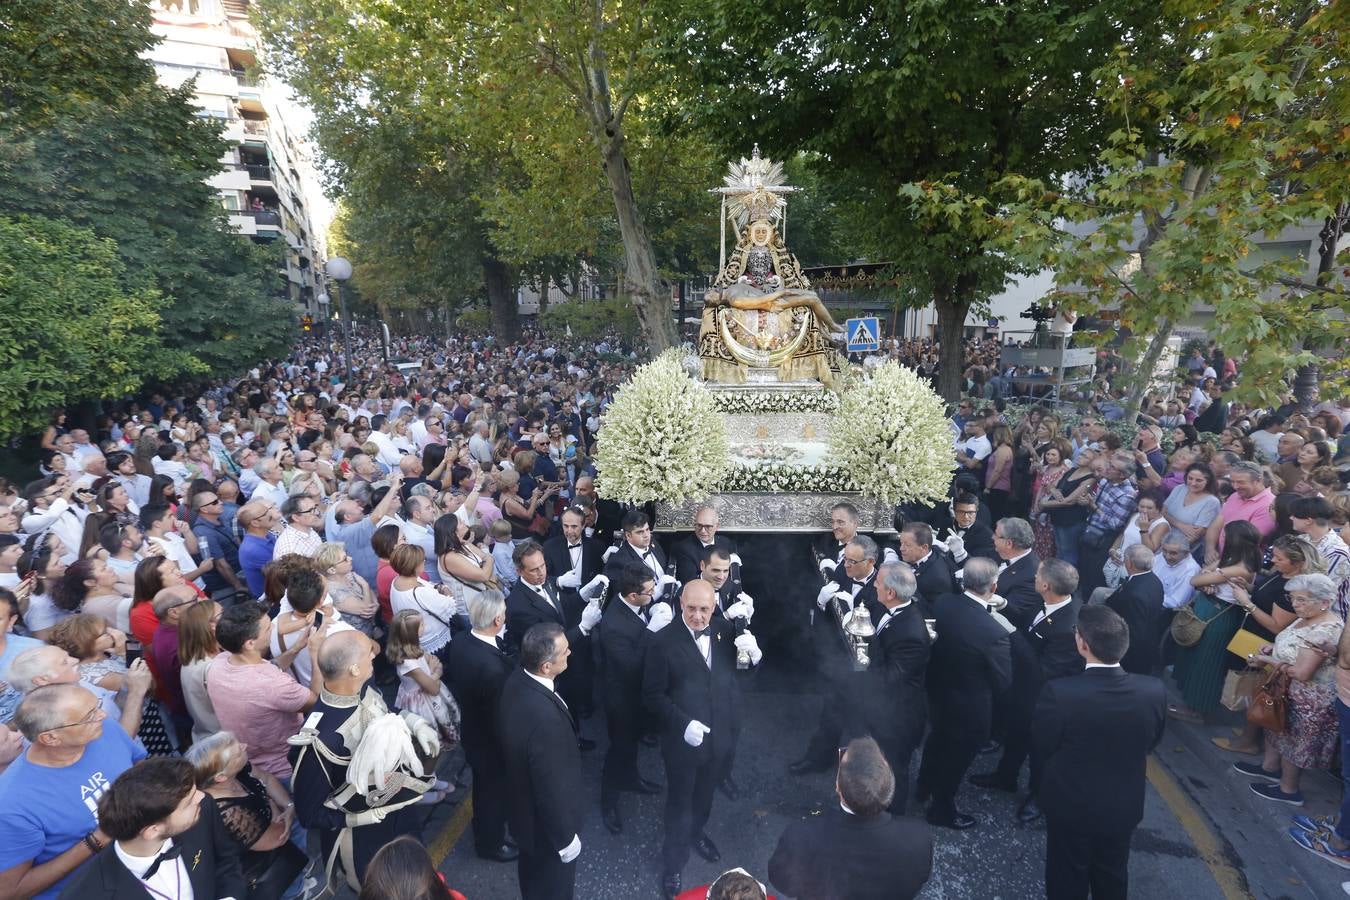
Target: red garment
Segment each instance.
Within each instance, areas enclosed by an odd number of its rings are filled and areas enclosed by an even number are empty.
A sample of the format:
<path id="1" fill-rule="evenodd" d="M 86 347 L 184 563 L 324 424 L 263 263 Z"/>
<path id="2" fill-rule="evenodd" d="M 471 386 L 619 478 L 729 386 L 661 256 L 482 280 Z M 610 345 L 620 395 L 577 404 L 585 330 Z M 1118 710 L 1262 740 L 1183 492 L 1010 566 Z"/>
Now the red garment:
<path id="1" fill-rule="evenodd" d="M 390 590 L 394 579 L 398 577 L 396 572 L 392 568 L 387 560 L 380 559 L 378 563 L 376 583 L 375 587 L 382 620 L 387 624 L 391 623 L 393 616 L 390 598 Z"/>
<path id="2" fill-rule="evenodd" d="M 711 884 L 688 889 L 677 895 L 676 900 L 706 900 L 707 894 Z M 775 895 L 769 894 L 765 900 L 776 900 Z"/>
<path id="3" fill-rule="evenodd" d="M 130 627 L 133 637 L 142 645 L 142 655 L 154 677 L 156 698 L 166 703 L 169 699 L 169 695 L 158 673 L 152 650 L 154 635 L 160 624 L 154 612 L 152 602 L 146 601 L 134 605 L 129 613 Z"/>

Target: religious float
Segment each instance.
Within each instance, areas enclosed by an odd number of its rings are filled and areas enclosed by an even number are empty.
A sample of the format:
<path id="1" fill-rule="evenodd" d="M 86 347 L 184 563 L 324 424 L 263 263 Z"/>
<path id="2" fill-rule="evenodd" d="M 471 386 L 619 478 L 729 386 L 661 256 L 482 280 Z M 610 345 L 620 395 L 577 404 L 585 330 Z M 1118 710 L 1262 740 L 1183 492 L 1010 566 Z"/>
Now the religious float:
<path id="1" fill-rule="evenodd" d="M 911 371 L 891 362 L 870 368 L 850 367 L 834 346 L 841 331 L 786 246 L 787 196 L 798 189 L 784 183 L 782 165 L 761 157 L 757 146 L 750 158 L 731 163 L 720 193 L 722 243 L 719 272 L 705 298 L 696 348 L 672 349 L 638 370 L 611 403 L 598 436 L 596 458 L 600 495 L 626 503 L 656 503 L 656 531 L 690 531 L 698 503 L 709 502 L 718 509 L 723 531 L 750 533 L 814 533 L 830 529 L 830 507 L 845 500 L 860 510 L 862 531 L 893 534 L 893 509 L 901 502 L 936 502 L 946 497 L 953 466 L 952 437 L 941 399 Z M 727 230 L 735 239 L 727 253 Z"/>

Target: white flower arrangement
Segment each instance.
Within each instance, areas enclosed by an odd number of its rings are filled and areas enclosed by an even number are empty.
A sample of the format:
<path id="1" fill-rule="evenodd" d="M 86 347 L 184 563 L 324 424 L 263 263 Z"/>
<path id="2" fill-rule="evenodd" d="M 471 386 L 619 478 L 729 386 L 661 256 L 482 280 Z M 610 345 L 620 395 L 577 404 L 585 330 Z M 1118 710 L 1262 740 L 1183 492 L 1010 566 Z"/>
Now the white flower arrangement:
<path id="1" fill-rule="evenodd" d="M 839 411 L 832 421 L 830 440 L 832 462 L 849 473 L 858 488 L 866 495 L 892 505 L 907 502 L 937 502 L 946 497 L 954 467 L 951 430 L 942 399 L 911 370 L 889 360 L 851 383 L 841 399 Z"/>
<path id="2" fill-rule="evenodd" d="M 599 492 L 607 498 L 635 504 L 655 500 L 676 504 L 690 498 L 700 499 L 715 491 L 730 467 L 730 454 L 723 415 L 716 409 L 711 392 L 684 372 L 682 351 L 673 348 L 637 369 L 631 379 L 621 387 L 608 409 L 597 439 L 595 462 L 599 475 Z"/>
<path id="3" fill-rule="evenodd" d="M 725 413 L 744 413 L 809 412 L 834 413 L 839 407 L 839 396 L 830 390 L 815 392 L 805 392 L 759 391 L 715 392 L 713 396 L 717 409 Z"/>
<path id="4" fill-rule="evenodd" d="M 779 463 L 756 465 L 733 465 L 719 487 L 719 491 L 725 493 L 760 493 L 853 492 L 859 490 L 846 471 L 838 466 L 828 463 L 813 465 L 795 465 Z"/>

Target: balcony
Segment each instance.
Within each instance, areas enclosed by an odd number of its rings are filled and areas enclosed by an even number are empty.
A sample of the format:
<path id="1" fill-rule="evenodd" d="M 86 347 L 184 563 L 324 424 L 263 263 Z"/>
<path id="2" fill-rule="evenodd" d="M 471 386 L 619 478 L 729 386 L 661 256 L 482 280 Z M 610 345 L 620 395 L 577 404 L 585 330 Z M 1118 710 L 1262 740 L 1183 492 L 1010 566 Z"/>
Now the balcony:
<path id="1" fill-rule="evenodd" d="M 243 130 L 246 135 L 255 136 L 265 138 L 268 133 L 268 125 L 266 120 L 248 119 L 242 119 Z"/>
<path id="2" fill-rule="evenodd" d="M 247 164 L 244 167 L 248 173 L 249 177 L 252 182 L 262 182 L 271 183 L 273 179 L 272 170 L 271 166 L 267 165 Z"/>

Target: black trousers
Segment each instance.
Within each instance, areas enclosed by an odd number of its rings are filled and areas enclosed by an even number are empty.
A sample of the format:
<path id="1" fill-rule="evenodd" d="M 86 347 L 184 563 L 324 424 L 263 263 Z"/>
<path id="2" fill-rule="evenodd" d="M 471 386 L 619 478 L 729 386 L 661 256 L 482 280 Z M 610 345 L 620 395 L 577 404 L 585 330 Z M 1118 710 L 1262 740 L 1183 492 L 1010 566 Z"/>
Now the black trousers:
<path id="1" fill-rule="evenodd" d="M 352 833 L 352 846 L 355 877 L 358 882 L 364 879 L 366 869 L 376 853 L 386 844 L 407 833 L 420 840 L 419 819 L 411 812 L 416 807 L 407 807 L 395 812 L 381 822 L 356 827 Z M 336 847 L 340 834 L 340 829 L 320 829 L 319 833 L 322 861 L 325 865 Z"/>
<path id="2" fill-rule="evenodd" d="M 835 762 L 842 744 L 847 715 L 854 702 L 848 689 L 853 672 L 852 663 L 843 646 L 841 633 L 828 607 L 825 611 L 816 610 L 811 639 L 816 650 L 817 678 L 823 702 L 816 728 L 802 757 L 822 765 Z"/>
<path id="3" fill-rule="evenodd" d="M 928 738 L 924 746 L 917 782 L 926 789 L 931 798 L 928 815 L 931 820 L 948 821 L 957 811 L 955 798 L 966 773 L 986 740 L 986 736 L 954 728 L 940 718 L 934 718 Z"/>
<path id="4" fill-rule="evenodd" d="M 640 778 L 637 760 L 643 720 L 641 708 L 634 709 L 607 703 L 605 709 L 609 745 L 602 768 L 601 793 L 601 805 L 603 809 L 613 808 L 617 803 L 619 791 L 634 787 Z"/>
<path id="5" fill-rule="evenodd" d="M 888 809 L 893 815 L 905 815 L 909 791 L 909 777 L 912 757 L 917 742 L 911 739 L 885 735 L 875 734 L 875 738 L 894 775 L 895 785 L 895 795 Z"/>
<path id="6" fill-rule="evenodd" d="M 465 756 L 473 774 L 473 809 L 472 826 L 475 850 L 480 854 L 493 852 L 502 846 L 506 838 L 508 787 L 506 775 L 501 759 L 495 755 L 493 751 L 475 746 L 471 749 L 465 744 Z"/>
<path id="7" fill-rule="evenodd" d="M 692 748 L 681 743 L 679 747 L 663 746 L 667 783 L 667 793 L 665 809 L 665 831 L 662 853 L 664 875 L 678 874 L 688 860 L 694 838 L 703 831 L 710 816 L 715 787 L 727 774 L 730 753 L 724 752 L 715 756 L 706 747 Z"/>
<path id="8" fill-rule="evenodd" d="M 576 866 L 575 858 L 571 863 L 563 863 L 556 851 L 533 852 L 521 846 L 517 864 L 518 878 L 522 900 L 573 900 Z"/>
<path id="9" fill-rule="evenodd" d="M 1094 834 L 1047 818 L 1047 849 L 1045 870 L 1046 900 L 1087 900 L 1090 894 L 1093 900 L 1127 900 L 1128 862 L 1132 831 L 1114 834 Z"/>
<path id="10" fill-rule="evenodd" d="M 1001 779 L 1011 784 L 1017 784 L 1024 761 L 1030 760 L 1029 794 L 1034 797 L 1038 790 L 1043 766 L 1038 754 L 1032 752 L 1031 739 L 1031 718 L 1034 710 L 1032 706 L 1019 705 L 1015 702 L 1009 704 L 1010 708 L 1004 740 L 1004 748 L 996 771 Z"/>

